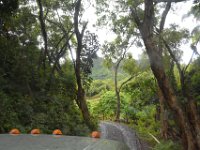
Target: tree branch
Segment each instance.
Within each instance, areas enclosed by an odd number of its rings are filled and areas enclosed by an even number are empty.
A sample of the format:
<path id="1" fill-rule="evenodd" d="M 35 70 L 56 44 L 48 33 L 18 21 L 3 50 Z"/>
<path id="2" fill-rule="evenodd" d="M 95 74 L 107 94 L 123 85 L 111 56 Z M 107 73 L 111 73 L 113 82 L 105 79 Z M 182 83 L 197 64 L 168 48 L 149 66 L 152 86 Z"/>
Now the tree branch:
<path id="1" fill-rule="evenodd" d="M 141 22 L 139 17 L 135 8 L 130 8 L 131 12 L 131 16 L 132 14 L 134 21 L 135 19 L 136 24 L 138 27 L 139 29 L 141 26 L 142 22 Z"/>
<path id="2" fill-rule="evenodd" d="M 171 7 L 171 2 L 168 2 L 166 6 L 164 11 L 163 11 L 161 19 L 160 26 L 157 32 L 158 32 L 159 38 L 159 49 L 158 49 L 161 56 L 163 51 L 162 49 L 162 45 L 161 38 L 165 23 L 166 18 L 169 11 Z"/>
<path id="3" fill-rule="evenodd" d="M 160 29 L 159 29 L 161 33 L 163 31 L 166 18 L 169 11 L 171 7 L 171 2 L 168 2 L 165 8 L 165 9 L 162 14 L 160 25 Z"/>
<path id="4" fill-rule="evenodd" d="M 173 60 L 176 64 L 179 71 L 180 72 L 182 72 L 181 66 L 179 62 L 176 58 L 176 57 L 169 46 L 167 42 L 162 38 L 162 40 L 164 43 L 164 44 L 168 51 Z"/>
<path id="5" fill-rule="evenodd" d="M 81 36 L 81 34 L 78 27 L 79 21 L 78 17 L 79 15 L 80 10 L 81 0 L 77 0 L 75 7 L 74 20 L 74 28 L 76 36 L 77 37 L 79 38 L 77 39 L 78 41 Z"/>
<path id="6" fill-rule="evenodd" d="M 184 69 L 183 70 L 184 75 L 187 69 L 191 63 L 194 56 L 195 52 L 193 51 L 192 55 L 188 63 Z"/>
<path id="7" fill-rule="evenodd" d="M 50 63 L 51 61 L 51 59 L 48 52 L 48 44 L 47 46 L 48 42 L 47 37 L 46 27 L 44 19 L 44 15 L 43 8 L 41 0 L 37 0 L 37 2 L 39 9 L 39 20 L 41 28 L 42 35 L 44 42 L 44 47 L 43 62 L 45 67 L 46 55 L 48 58 Z"/>
<path id="8" fill-rule="evenodd" d="M 119 93 L 121 91 L 122 87 L 134 78 L 140 74 L 142 73 L 137 73 L 139 74 L 133 75 L 126 80 L 121 84 L 119 88 Z"/>
<path id="9" fill-rule="evenodd" d="M 144 20 L 142 26 L 142 30 L 140 29 L 142 35 L 145 40 L 150 39 L 148 38 L 152 37 L 153 33 L 154 17 L 154 9 L 153 0 L 145 0 L 145 6 L 144 4 L 145 9 L 144 16 Z"/>

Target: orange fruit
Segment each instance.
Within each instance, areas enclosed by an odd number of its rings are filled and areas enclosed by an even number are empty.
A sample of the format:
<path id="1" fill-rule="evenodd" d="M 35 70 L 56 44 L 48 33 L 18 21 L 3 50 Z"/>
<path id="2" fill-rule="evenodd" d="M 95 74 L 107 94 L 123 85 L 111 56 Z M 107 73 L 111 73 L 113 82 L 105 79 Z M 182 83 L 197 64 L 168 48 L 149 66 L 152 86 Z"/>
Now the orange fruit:
<path id="1" fill-rule="evenodd" d="M 41 133 L 39 129 L 33 129 L 32 131 L 31 129 L 31 134 L 40 134 Z"/>
<path id="2" fill-rule="evenodd" d="M 57 135 L 62 135 L 62 131 L 58 129 L 55 129 L 52 134 Z"/>
<path id="3" fill-rule="evenodd" d="M 13 134 L 20 134 L 20 131 L 17 129 L 15 128 L 13 129 L 8 133 Z"/>
<path id="4" fill-rule="evenodd" d="M 100 132 L 96 131 L 94 131 L 91 133 L 91 137 L 94 138 L 100 138 Z"/>

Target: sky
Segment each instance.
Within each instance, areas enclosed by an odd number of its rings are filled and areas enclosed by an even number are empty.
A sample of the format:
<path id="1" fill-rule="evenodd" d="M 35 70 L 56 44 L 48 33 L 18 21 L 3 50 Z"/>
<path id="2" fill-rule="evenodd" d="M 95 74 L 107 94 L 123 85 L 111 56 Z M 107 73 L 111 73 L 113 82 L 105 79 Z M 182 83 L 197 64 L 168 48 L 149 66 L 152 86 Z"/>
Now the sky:
<path id="1" fill-rule="evenodd" d="M 198 22 L 192 17 L 182 17 L 187 14 L 187 13 L 190 9 L 192 5 L 192 1 L 186 1 L 188 2 L 183 2 L 175 4 L 174 10 L 177 10 L 175 11 L 170 11 L 166 19 L 166 27 L 170 25 L 169 24 L 175 23 L 179 25 L 180 25 L 180 27 L 188 29 L 190 32 L 195 28 L 193 27 L 197 26 L 200 22 Z M 190 47 L 190 43 L 189 43 L 181 46 L 181 50 L 183 50 L 184 54 L 182 58 L 184 63 L 188 63 L 192 55 L 192 51 L 193 52 Z"/>
<path id="2" fill-rule="evenodd" d="M 184 18 L 183 16 L 190 10 L 192 3 L 192 1 L 189 1 L 185 2 L 174 3 L 171 8 L 174 10 L 170 10 L 170 11 L 166 19 L 165 27 L 169 27 L 170 24 L 178 24 L 182 28 L 186 28 L 191 32 L 193 28 L 199 24 L 196 20 L 191 17 Z M 88 20 L 89 21 L 88 28 L 92 32 L 96 33 L 98 35 L 100 43 L 101 43 L 102 45 L 105 40 L 112 41 L 112 40 L 115 36 L 112 32 L 105 28 L 98 29 L 94 27 L 95 24 L 97 20 L 97 16 L 95 14 L 95 9 L 92 5 L 92 3 L 91 3 L 86 6 L 85 12 L 82 19 L 84 20 Z M 190 49 L 190 45 L 189 43 L 181 46 L 181 51 L 182 49 L 184 53 L 182 58 L 182 62 L 187 64 L 188 63 L 190 59 L 192 54 L 192 50 Z M 130 51 L 135 59 L 138 59 L 138 57 L 142 52 L 141 47 L 140 49 L 133 46 L 130 50 Z M 101 52 L 99 50 L 98 55 L 102 56 L 101 55 Z"/>

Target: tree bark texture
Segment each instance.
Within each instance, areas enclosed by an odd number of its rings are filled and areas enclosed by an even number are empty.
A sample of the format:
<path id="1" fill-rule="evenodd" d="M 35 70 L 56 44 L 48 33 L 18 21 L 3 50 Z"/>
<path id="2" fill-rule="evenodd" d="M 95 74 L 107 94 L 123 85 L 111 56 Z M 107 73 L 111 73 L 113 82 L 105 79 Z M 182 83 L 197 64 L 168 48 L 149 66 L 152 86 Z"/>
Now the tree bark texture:
<path id="1" fill-rule="evenodd" d="M 117 77 L 119 65 L 119 63 L 115 66 L 114 73 L 115 71 L 114 75 L 115 73 L 114 79 L 115 77 L 115 91 L 117 99 L 117 104 L 116 117 L 116 121 L 119 121 L 120 119 L 120 107 L 121 103 L 120 98 L 120 93 L 118 89 L 118 84 Z"/>
<path id="2" fill-rule="evenodd" d="M 122 55 L 117 62 L 115 67 L 114 68 L 114 78 L 115 82 L 114 80 L 115 84 L 115 91 L 117 99 L 117 104 L 116 117 L 116 121 L 119 121 L 120 119 L 121 108 L 121 104 L 120 93 L 121 87 L 118 88 L 118 71 L 120 64 L 125 57 L 125 55 L 127 51 L 128 50 L 124 50 L 124 53 L 123 51 Z"/>
<path id="3" fill-rule="evenodd" d="M 165 107 L 165 103 L 164 103 L 165 101 L 164 96 L 163 96 L 161 91 L 158 87 L 158 92 L 160 107 L 160 113 L 161 127 L 161 135 L 164 139 L 168 139 L 168 126 L 169 128 L 168 123 L 168 118 L 167 111 Z"/>
<path id="4" fill-rule="evenodd" d="M 154 51 L 158 48 L 154 45 L 153 40 L 153 39 L 148 38 L 150 39 L 144 39 L 144 41 L 151 64 L 151 68 L 157 80 L 159 87 L 161 90 L 168 106 L 175 112 L 175 115 L 177 115 L 177 121 L 179 125 L 182 135 L 183 143 L 185 143 L 188 150 L 194 150 L 197 148 L 196 145 L 195 140 L 190 129 L 188 121 L 185 116 L 187 116 L 186 115 L 177 102 L 177 99 L 175 94 L 165 73 L 162 60 L 161 59 L 161 55 L 160 57 L 156 51 Z"/>
<path id="5" fill-rule="evenodd" d="M 181 66 L 181 65 L 177 59 L 176 58 L 166 41 L 164 41 L 165 46 L 167 49 L 174 62 L 176 63 L 177 68 L 179 72 L 181 87 L 182 94 L 187 100 L 186 112 L 188 116 L 188 119 L 193 129 L 195 129 L 196 130 L 192 130 L 194 135 L 197 141 L 198 147 L 200 147 L 200 121 L 198 112 L 197 107 L 195 103 L 195 101 L 192 95 L 189 87 L 190 83 L 185 81 L 185 74 L 187 67 L 182 69 Z"/>
<path id="6" fill-rule="evenodd" d="M 83 47 L 82 42 L 84 31 L 86 26 L 83 27 L 82 32 L 79 31 L 79 15 L 81 4 L 81 0 L 78 0 L 76 3 L 74 17 L 74 29 L 77 41 L 76 57 L 75 70 L 76 80 L 78 88 L 76 101 L 78 106 L 80 109 L 82 113 L 83 118 L 88 127 L 92 130 L 94 129 L 94 125 L 92 123 L 90 118 L 90 114 L 88 109 L 85 97 L 85 93 L 82 85 L 81 72 L 81 52 Z"/>
<path id="7" fill-rule="evenodd" d="M 157 80 L 158 84 L 159 87 L 163 95 L 167 105 L 168 105 L 170 109 L 174 112 L 177 117 L 176 117 L 182 136 L 182 141 L 185 149 L 190 150 L 195 150 L 200 149 L 200 147 L 198 147 L 197 140 L 192 132 L 192 130 L 188 118 L 182 109 L 179 105 L 175 94 L 166 75 L 163 64 L 162 60 L 162 56 L 159 52 L 159 50 L 158 46 L 154 40 L 153 34 L 154 12 L 154 5 L 153 0 L 145 0 L 145 8 L 144 19 L 142 23 L 137 21 L 140 21 L 136 18 L 138 17 L 134 17 L 139 29 L 142 36 L 143 41 L 145 45 L 147 53 L 149 57 L 151 69 L 152 69 L 153 73 Z"/>

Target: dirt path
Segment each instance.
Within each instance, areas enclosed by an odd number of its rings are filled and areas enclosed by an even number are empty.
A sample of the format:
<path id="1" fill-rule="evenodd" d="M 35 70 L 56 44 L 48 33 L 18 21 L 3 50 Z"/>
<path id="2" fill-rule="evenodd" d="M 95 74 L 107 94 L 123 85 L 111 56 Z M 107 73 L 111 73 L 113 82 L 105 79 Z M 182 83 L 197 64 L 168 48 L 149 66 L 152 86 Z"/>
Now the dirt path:
<path id="1" fill-rule="evenodd" d="M 133 130 L 127 126 L 119 123 L 111 122 L 104 122 L 104 121 L 100 123 L 101 137 L 102 138 L 107 139 L 114 140 L 125 143 L 129 148 L 131 150 L 148 150 L 148 149 L 144 147 L 138 138 Z"/>

